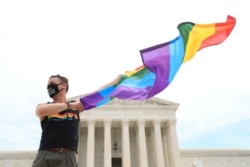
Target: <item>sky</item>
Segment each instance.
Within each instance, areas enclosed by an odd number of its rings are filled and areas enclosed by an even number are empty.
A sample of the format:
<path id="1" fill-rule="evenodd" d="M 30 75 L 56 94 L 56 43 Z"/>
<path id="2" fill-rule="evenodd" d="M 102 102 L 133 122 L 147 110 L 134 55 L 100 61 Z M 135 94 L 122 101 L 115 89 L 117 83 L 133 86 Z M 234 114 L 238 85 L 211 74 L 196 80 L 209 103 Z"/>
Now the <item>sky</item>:
<path id="1" fill-rule="evenodd" d="M 41 131 L 39 119 L 35 115 L 36 104 L 50 101 L 46 88 L 48 77 L 53 74 L 65 75 L 69 78 L 70 87 L 68 97 L 74 96 L 90 92 L 112 80 L 118 75 L 142 65 L 139 50 L 172 40 L 179 35 L 177 25 L 182 22 L 189 21 L 196 23 L 205 23 L 225 22 L 228 15 L 234 16 L 238 22 L 230 35 L 222 44 L 206 48 L 198 52 L 194 58 L 182 65 L 170 86 L 156 96 L 160 98 L 180 104 L 176 113 L 177 121 L 177 135 L 180 148 L 250 148 L 250 89 L 248 47 L 247 39 L 249 39 L 248 27 L 249 11 L 245 1 L 227 0 L 192 0 L 188 1 L 180 0 L 171 1 L 149 0 L 118 1 L 111 0 L 103 2 L 99 1 L 55 0 L 28 0 L 24 1 L 0 0 L 0 107 L 1 111 L 0 124 L 0 150 L 37 150 L 40 142 Z"/>

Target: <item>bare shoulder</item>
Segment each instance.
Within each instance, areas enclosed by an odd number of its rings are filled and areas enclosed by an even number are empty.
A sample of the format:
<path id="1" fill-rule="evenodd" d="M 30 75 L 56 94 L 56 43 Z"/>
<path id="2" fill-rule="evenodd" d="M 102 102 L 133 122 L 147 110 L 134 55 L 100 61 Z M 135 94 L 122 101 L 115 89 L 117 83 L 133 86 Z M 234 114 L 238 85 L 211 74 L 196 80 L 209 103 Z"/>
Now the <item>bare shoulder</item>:
<path id="1" fill-rule="evenodd" d="M 36 105 L 35 113 L 37 116 L 38 117 L 41 119 L 43 116 L 41 116 L 41 111 L 44 107 L 45 106 L 49 104 L 47 103 L 40 103 Z"/>

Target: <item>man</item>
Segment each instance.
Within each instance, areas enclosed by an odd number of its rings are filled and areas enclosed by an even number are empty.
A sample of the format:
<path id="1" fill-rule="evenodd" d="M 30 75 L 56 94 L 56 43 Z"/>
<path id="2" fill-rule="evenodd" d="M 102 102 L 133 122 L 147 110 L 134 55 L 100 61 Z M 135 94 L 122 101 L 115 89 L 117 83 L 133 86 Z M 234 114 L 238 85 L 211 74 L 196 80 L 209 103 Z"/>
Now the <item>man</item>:
<path id="1" fill-rule="evenodd" d="M 49 78 L 47 88 L 49 96 L 53 99 L 53 102 L 50 102 L 42 104 L 38 104 L 36 108 L 36 114 L 39 118 L 41 122 L 42 134 L 40 142 L 40 146 L 38 152 L 34 161 L 32 167 L 77 167 L 77 161 L 76 156 L 78 144 L 78 130 L 80 119 L 79 112 L 83 111 L 83 107 L 80 101 L 68 102 L 66 98 L 67 93 L 69 88 L 68 79 L 60 75 L 53 75 Z"/>

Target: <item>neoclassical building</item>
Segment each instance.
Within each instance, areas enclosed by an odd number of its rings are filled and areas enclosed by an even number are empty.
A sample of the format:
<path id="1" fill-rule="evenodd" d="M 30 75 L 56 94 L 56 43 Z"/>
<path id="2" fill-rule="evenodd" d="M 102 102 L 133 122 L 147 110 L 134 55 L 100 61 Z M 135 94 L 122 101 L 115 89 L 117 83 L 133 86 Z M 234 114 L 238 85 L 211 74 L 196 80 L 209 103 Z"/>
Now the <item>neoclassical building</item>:
<path id="1" fill-rule="evenodd" d="M 84 113 L 81 118 L 80 138 L 79 147 L 79 166 L 96 167 L 109 167 L 113 166 L 134 167 L 151 167 L 180 166 L 180 156 L 176 131 L 176 120 L 175 113 L 178 107 L 178 104 L 160 99 L 155 98 L 144 101 L 140 101 L 122 100 L 116 99 L 107 105 Z"/>
<path id="2" fill-rule="evenodd" d="M 179 149 L 176 131 L 176 114 L 179 104 L 158 98 L 152 98 L 144 101 L 136 101 L 115 99 L 108 104 L 98 108 L 88 111 L 82 112 L 79 133 L 80 138 L 79 142 L 78 155 L 79 167 L 250 167 L 250 150 L 238 149 L 211 149 L 207 150 L 201 149 Z M 30 167 L 37 151 L 32 151 L 12 152 L 10 151 L 0 152 L 0 167 Z M 70 98 L 72 99 L 79 98 L 81 96 Z"/>

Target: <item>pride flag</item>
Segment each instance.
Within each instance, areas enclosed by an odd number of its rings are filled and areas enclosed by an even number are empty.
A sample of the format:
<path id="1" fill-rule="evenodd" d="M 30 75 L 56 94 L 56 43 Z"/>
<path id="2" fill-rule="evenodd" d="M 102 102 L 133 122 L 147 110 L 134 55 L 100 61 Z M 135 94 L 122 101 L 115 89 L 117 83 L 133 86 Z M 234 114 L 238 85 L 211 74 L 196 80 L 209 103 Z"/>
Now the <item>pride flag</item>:
<path id="1" fill-rule="evenodd" d="M 83 105 L 85 110 L 88 110 L 105 104 L 109 102 L 114 98 L 137 100 L 144 100 L 154 96 L 168 87 L 182 64 L 193 58 L 197 52 L 206 47 L 222 43 L 230 34 L 236 24 L 236 20 L 233 16 L 228 16 L 226 22 L 206 24 L 198 24 L 190 22 L 184 22 L 178 25 L 178 28 L 180 35 L 171 41 L 140 50 L 143 65 L 132 71 L 128 71 L 121 75 L 115 80 L 106 86 L 99 90 L 80 98 L 80 100 Z"/>

